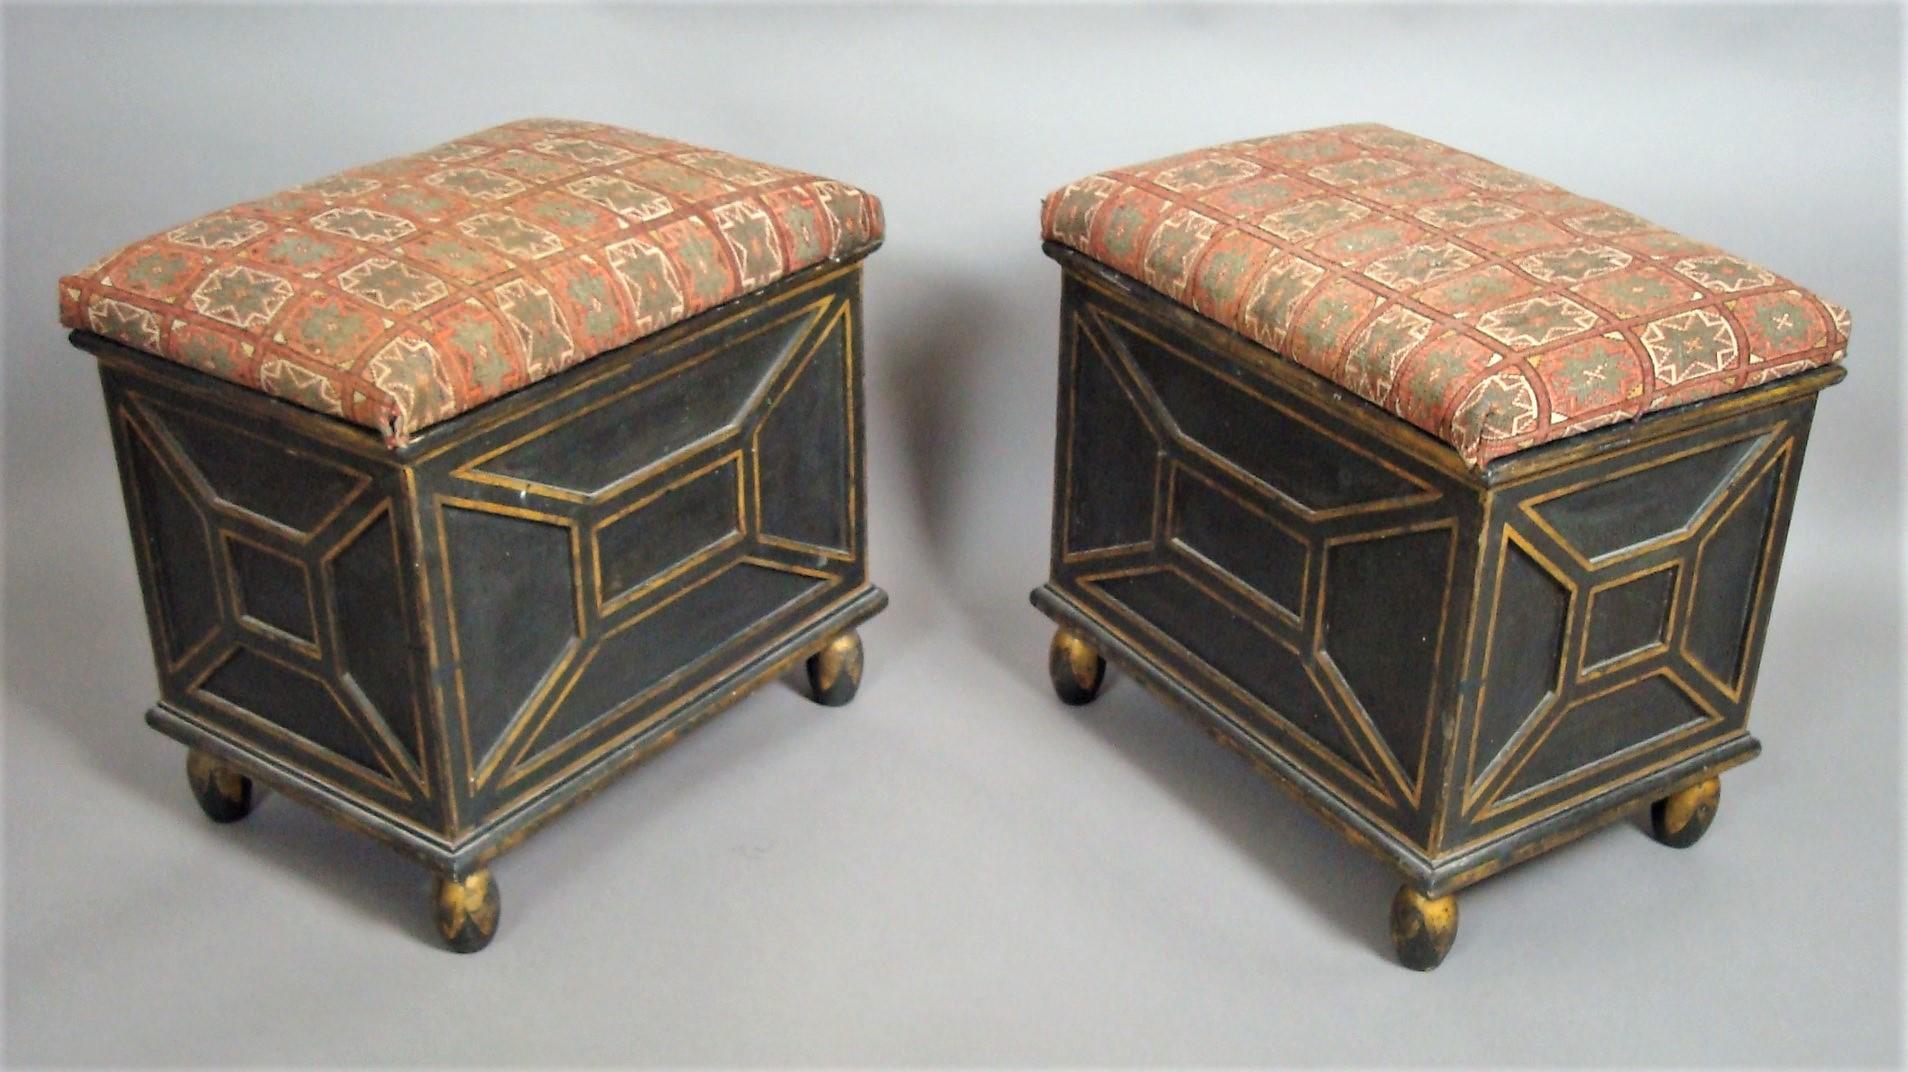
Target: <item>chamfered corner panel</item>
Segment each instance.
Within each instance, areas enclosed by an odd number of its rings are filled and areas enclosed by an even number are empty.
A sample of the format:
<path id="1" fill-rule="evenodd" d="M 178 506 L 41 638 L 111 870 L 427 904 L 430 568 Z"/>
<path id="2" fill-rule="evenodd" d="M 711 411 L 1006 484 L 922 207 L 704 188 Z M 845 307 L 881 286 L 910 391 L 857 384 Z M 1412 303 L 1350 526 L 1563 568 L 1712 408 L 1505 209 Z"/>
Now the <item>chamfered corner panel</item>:
<path id="1" fill-rule="evenodd" d="M 335 691 L 311 671 L 293 666 L 242 644 L 234 648 L 198 686 L 194 693 L 216 705 L 298 738 L 302 742 L 377 778 L 390 779 L 392 774 L 375 747 L 348 712 Z M 269 734 L 246 733 L 268 751 L 284 753 L 286 748 L 272 741 Z"/>
<path id="2" fill-rule="evenodd" d="M 761 537 L 837 556 L 851 555 L 853 464 L 851 442 L 854 407 L 850 392 L 850 320 L 845 309 L 830 319 L 796 362 L 789 378 L 762 403 L 753 449 Z"/>
<path id="3" fill-rule="evenodd" d="M 733 655 L 753 636 L 760 636 L 782 623 L 783 612 L 828 587 L 830 581 L 740 560 L 691 587 L 610 627 L 583 655 L 544 717 L 535 727 L 504 782 L 513 783 L 584 742 L 635 727 L 660 711 L 665 693 L 677 694 L 724 670 L 723 659 Z"/>
<path id="4" fill-rule="evenodd" d="M 212 504 L 241 519 L 295 538 L 311 537 L 372 483 L 367 475 L 208 416 L 194 415 L 177 406 L 144 400 L 140 407 L 211 493 Z"/>
<path id="5" fill-rule="evenodd" d="M 413 662 L 415 647 L 406 624 L 409 618 L 400 547 L 390 508 L 379 508 L 327 554 L 326 571 L 335 617 L 334 638 L 347 687 L 360 697 L 367 716 L 383 723 L 414 766 L 422 766 L 425 757 L 424 724 Z"/>
<path id="6" fill-rule="evenodd" d="M 1486 655 L 1471 751 L 1473 784 L 1487 776 L 1518 732 L 1542 716 L 1558 695 L 1565 659 L 1566 633 L 1574 592 L 1568 580 L 1525 543 L 1513 537 L 1507 528 L 1500 560 L 1500 569 L 1486 622 Z"/>
<path id="7" fill-rule="evenodd" d="M 1426 496 L 1427 486 L 1359 451 L 1321 428 L 1116 315 L 1102 312 L 1095 319 L 1123 357 L 1129 360 L 1187 447 L 1258 486 L 1262 491 L 1301 515 L 1320 516 L 1384 509 Z"/>
<path id="8" fill-rule="evenodd" d="M 121 417 L 124 458 L 133 492 L 135 540 L 151 575 L 149 598 L 155 605 L 162 634 L 155 638 L 171 668 L 205 645 L 217 631 L 223 618 L 219 601 L 221 567 L 215 556 L 212 529 L 196 505 L 191 488 L 162 459 L 149 436 L 131 416 Z"/>
<path id="9" fill-rule="evenodd" d="M 600 498 L 667 467 L 701 445 L 735 431 L 759 401 L 778 371 L 801 351 L 829 302 L 825 298 L 736 338 L 695 348 L 691 344 L 613 373 L 607 390 L 593 391 L 591 401 L 472 461 L 467 476 L 529 488 L 552 497 L 579 501 Z"/>
<path id="10" fill-rule="evenodd" d="M 1560 790 L 1573 776 L 1659 743 L 1672 733 L 1716 720 L 1669 673 L 1660 671 L 1575 701 L 1550 720 L 1507 775 L 1495 796 L 1492 810 L 1498 810 L 1532 793 Z"/>
<path id="11" fill-rule="evenodd" d="M 1785 458 L 1763 468 L 1731 501 L 1721 508 L 1713 528 L 1699 539 L 1694 558 L 1690 608 L 1685 627 L 1683 651 L 1693 665 L 1733 699 L 1742 691 L 1763 576 L 1767 571 L 1777 510 L 1786 471 Z"/>
<path id="12" fill-rule="evenodd" d="M 1064 470 L 1060 476 L 1065 492 L 1064 551 L 1069 555 L 1150 543 L 1155 535 L 1157 474 L 1160 463 L 1160 443 L 1141 411 L 1142 404 L 1115 371 L 1114 360 L 1094 335 L 1076 321 L 1070 329 L 1069 393 L 1072 405 L 1062 416 L 1065 437 Z"/>
<path id="13" fill-rule="evenodd" d="M 1619 554 L 1633 554 L 1648 547 L 1673 541 L 1691 532 L 1742 466 L 1768 440 L 1766 435 L 1694 449 L 1671 459 L 1608 478 L 1599 479 L 1532 500 L 1525 508 L 1546 524 L 1573 553 L 1592 566 Z"/>
<path id="14" fill-rule="evenodd" d="M 1182 647 L 1218 677 L 1222 688 L 1234 694 L 1228 706 L 1247 712 L 1257 731 L 1295 746 L 1367 788 L 1375 786 L 1376 776 L 1299 652 L 1253 624 L 1251 618 L 1217 599 L 1175 571 L 1163 569 L 1086 581 L 1174 645 Z"/>
<path id="15" fill-rule="evenodd" d="M 1321 651 L 1341 676 L 1361 712 L 1388 751 L 1409 792 L 1422 784 L 1440 697 L 1439 669 L 1445 638 L 1446 610 L 1452 591 L 1456 531 L 1454 523 L 1439 523 L 1432 527 L 1368 535 L 1329 544 L 1324 555 Z"/>
<path id="16" fill-rule="evenodd" d="M 526 717 L 557 674 L 572 658 L 581 638 L 572 530 L 558 519 L 503 513 L 471 502 L 442 502 L 439 507 L 445 592 L 455 673 L 456 703 L 462 717 L 472 781 L 481 780 L 510 731 Z"/>

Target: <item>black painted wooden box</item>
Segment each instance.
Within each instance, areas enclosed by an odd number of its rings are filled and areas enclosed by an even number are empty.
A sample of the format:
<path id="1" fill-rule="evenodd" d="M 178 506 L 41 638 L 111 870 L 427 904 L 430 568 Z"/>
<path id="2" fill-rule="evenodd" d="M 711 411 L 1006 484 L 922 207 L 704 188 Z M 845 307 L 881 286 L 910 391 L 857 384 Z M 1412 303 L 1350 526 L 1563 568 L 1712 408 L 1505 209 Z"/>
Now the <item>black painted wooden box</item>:
<path id="1" fill-rule="evenodd" d="M 535 826 L 698 722 L 805 658 L 818 700 L 845 703 L 860 678 L 860 644 L 852 629 L 887 602 L 866 574 L 859 262 L 820 265 L 425 431 L 395 450 L 363 430 L 78 331 L 71 341 L 98 356 L 162 687 L 149 723 L 192 747 L 193 787 L 214 819 L 246 814 L 253 778 L 418 858 L 438 875 L 438 924 L 454 949 L 481 948 L 495 928 L 498 904 L 488 862 Z"/>
<path id="2" fill-rule="evenodd" d="M 1060 626 L 1049 661 L 1056 690 L 1074 704 L 1093 698 L 1108 659 L 1167 699 L 1405 877 L 1393 914 L 1393 936 L 1407 965 L 1435 967 L 1456 932 L 1455 890 L 1648 804 L 1666 843 L 1691 844 L 1714 816 L 1718 773 L 1758 753 L 1746 721 L 1816 394 L 1844 375 L 1837 365 L 1503 458 L 1476 474 L 1434 438 L 1087 257 L 1048 242 L 1064 273 L 1051 579 L 1031 597 Z"/>

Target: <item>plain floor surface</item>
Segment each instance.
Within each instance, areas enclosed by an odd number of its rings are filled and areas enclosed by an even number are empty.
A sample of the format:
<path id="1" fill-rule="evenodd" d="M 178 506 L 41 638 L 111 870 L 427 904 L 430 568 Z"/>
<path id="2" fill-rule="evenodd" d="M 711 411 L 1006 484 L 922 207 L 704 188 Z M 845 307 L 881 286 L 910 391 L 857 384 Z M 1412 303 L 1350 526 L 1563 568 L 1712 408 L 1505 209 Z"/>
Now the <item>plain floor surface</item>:
<path id="1" fill-rule="evenodd" d="M 1887 1064 L 1901 1060 L 1899 472 L 1901 10 L 1884 6 L 1124 9 L 164 7 L 51 8 L 5 8 L 5 1062 L 19 1066 L 491 1065 Z M 204 822 L 185 790 L 182 749 L 139 724 L 154 681 L 94 371 L 55 327 L 54 278 L 123 242 L 223 204 L 520 115 L 581 115 L 697 140 L 866 185 L 886 199 L 891 237 L 868 265 L 874 571 L 894 606 L 865 629 L 868 676 L 852 707 L 821 710 L 784 682 L 747 700 L 500 861 L 504 927 L 489 951 L 460 959 L 433 945 L 421 869 L 276 797 L 229 829 Z M 1466 892 L 1457 949 L 1430 977 L 1394 967 L 1384 933 L 1392 877 L 1126 679 L 1080 711 L 1056 703 L 1044 678 L 1047 625 L 1024 599 L 1045 572 L 1058 272 L 1037 253 L 1037 199 L 1077 174 L 1229 138 L 1369 118 L 1438 138 L 1608 200 L 1779 268 L 1855 310 L 1849 382 L 1823 396 L 1752 720 L 1766 754 L 1725 779 L 1721 816 L 1699 847 L 1677 853 L 1622 824 Z"/>

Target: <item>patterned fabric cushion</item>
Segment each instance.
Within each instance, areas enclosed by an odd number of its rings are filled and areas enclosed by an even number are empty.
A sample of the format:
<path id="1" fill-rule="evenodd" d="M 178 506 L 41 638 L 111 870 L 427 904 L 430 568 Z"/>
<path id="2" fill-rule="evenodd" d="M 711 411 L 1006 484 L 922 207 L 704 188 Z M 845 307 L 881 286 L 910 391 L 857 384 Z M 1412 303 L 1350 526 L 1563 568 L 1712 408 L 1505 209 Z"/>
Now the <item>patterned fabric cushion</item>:
<path id="1" fill-rule="evenodd" d="M 1473 465 L 1654 410 L 1751 387 L 1844 357 L 1849 314 L 1774 273 L 1617 209 L 1434 142 L 1378 125 L 1352 125 L 1235 142 L 1090 176 L 1050 194 L 1041 213 L 1044 235 L 1104 263 L 1446 441 Z"/>
<path id="2" fill-rule="evenodd" d="M 137 242 L 60 281 L 61 321 L 265 393 L 381 431 L 392 446 L 430 425 L 829 259 L 846 259 L 879 244 L 884 222 L 877 198 L 847 185 L 646 134 L 590 123 L 534 118 L 488 129 L 412 155 L 364 166 L 211 214 Z"/>

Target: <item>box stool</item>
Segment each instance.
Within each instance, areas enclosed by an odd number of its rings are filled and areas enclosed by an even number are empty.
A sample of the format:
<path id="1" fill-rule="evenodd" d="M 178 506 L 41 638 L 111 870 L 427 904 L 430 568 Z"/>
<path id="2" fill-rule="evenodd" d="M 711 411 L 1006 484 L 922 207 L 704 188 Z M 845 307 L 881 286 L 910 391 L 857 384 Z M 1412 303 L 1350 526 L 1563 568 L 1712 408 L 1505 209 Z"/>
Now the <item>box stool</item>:
<path id="1" fill-rule="evenodd" d="M 1816 394 L 1842 377 L 1848 314 L 1771 272 L 1606 205 L 1422 138 L 1376 125 L 1354 125 L 1232 143 L 1083 178 L 1045 199 L 1042 231 L 1064 274 L 1051 578 L 1031 598 L 1058 626 L 1048 659 L 1053 686 L 1068 704 L 1091 701 L 1111 660 L 1404 875 L 1390 917 L 1401 962 L 1427 971 L 1446 955 L 1457 929 L 1457 890 L 1647 805 L 1658 840 L 1687 847 L 1714 819 L 1721 772 L 1758 753 L 1745 725 Z"/>
<path id="2" fill-rule="evenodd" d="M 819 703 L 847 703 L 863 673 L 857 626 L 887 602 L 866 573 L 859 264 L 883 237 L 879 201 L 841 183 L 611 126 L 527 119 L 219 211 L 136 243 L 59 282 L 61 315 L 75 345 L 97 356 L 161 684 L 148 723 L 187 745 L 190 786 L 208 817 L 225 823 L 245 816 L 263 784 L 415 857 L 435 874 L 435 922 L 450 949 L 475 952 L 494 935 L 500 904 L 490 862 L 543 822 L 802 659 Z"/>

